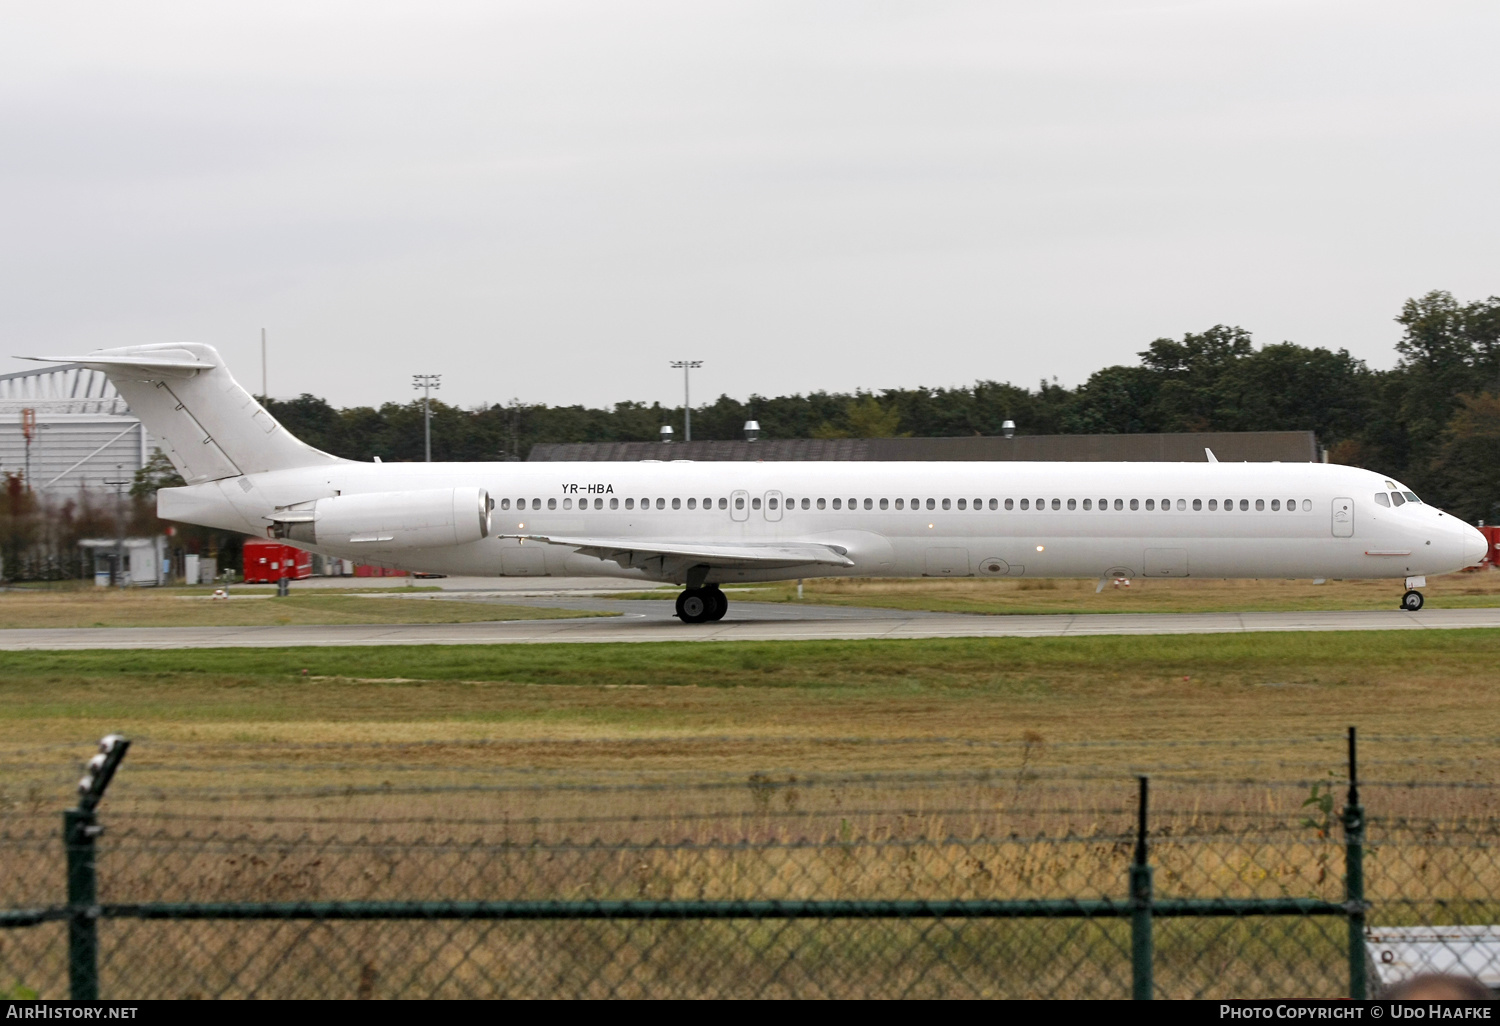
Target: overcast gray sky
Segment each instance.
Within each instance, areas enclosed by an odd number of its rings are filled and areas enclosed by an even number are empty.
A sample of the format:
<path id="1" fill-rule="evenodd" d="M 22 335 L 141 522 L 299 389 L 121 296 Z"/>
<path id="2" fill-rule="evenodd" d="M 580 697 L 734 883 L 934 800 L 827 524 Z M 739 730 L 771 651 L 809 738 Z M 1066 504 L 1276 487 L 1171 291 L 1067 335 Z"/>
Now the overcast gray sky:
<path id="1" fill-rule="evenodd" d="M 1070 386 L 1105 364 L 1131 361 L 1150 339 L 1230 322 L 1258 339 L 1347 348 L 1378 366 L 1390 366 L 1400 301 L 1437 287 L 1473 299 L 1500 292 L 1495 235 L 1500 195 L 1500 3 L 1488 2 L 1089 2 L 468 2 L 6 3 L 0 6 L 0 331 L 6 356 L 165 341 L 215 344 L 244 383 L 259 391 L 259 328 L 269 329 L 271 393 L 315 392 L 343 406 L 409 398 L 411 372 L 442 372 L 446 401 L 681 402 L 671 358 L 704 359 L 693 390 L 698 398 L 1057 377 Z"/>

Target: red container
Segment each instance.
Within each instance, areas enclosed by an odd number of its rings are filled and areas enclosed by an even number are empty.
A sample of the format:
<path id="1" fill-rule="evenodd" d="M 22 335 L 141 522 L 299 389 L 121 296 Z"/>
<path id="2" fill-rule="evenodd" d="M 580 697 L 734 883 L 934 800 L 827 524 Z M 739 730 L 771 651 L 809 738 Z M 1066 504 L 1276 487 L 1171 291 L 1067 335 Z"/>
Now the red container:
<path id="1" fill-rule="evenodd" d="M 312 576 L 312 561 L 310 553 L 278 542 L 247 540 L 244 545 L 244 579 L 246 583 L 274 583 L 282 577 L 298 580 Z"/>
<path id="2" fill-rule="evenodd" d="M 1488 540 L 1487 553 L 1477 566 L 1488 569 L 1500 563 L 1500 526 L 1485 526 L 1477 528 Z"/>
<path id="3" fill-rule="evenodd" d="M 354 576 L 358 578 L 379 577 L 403 577 L 408 575 L 408 571 L 361 564 L 357 564 L 354 569 Z"/>

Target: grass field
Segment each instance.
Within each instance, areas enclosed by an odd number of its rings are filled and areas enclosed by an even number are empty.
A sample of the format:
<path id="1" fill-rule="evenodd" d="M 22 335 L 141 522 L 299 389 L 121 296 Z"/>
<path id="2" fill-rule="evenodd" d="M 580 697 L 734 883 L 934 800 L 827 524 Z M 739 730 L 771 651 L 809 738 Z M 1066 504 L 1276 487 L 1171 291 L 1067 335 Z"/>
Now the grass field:
<path id="1" fill-rule="evenodd" d="M 393 597 L 406 589 L 391 589 L 391 597 L 320 591 L 293 592 L 289 597 L 236 598 L 226 601 L 211 599 L 211 592 L 178 590 L 128 591 L 99 589 L 55 591 L 9 591 L 0 593 L 0 628 L 197 626 L 258 626 L 288 624 L 380 624 L 447 623 L 605 616 L 611 613 L 554 609 L 506 604 L 447 601 L 424 597 Z"/>
<path id="2" fill-rule="evenodd" d="M 956 743 L 1021 745 L 1030 737 L 1055 768 L 1070 759 L 1112 765 L 1139 764 L 1142 753 L 1169 743 L 1330 736 L 1352 722 L 1377 735 L 1500 736 L 1500 631 L 1435 631 L 840 642 L 400 647 L 0 653 L 0 721 L 5 724 L 3 750 L 88 740 L 113 729 L 175 748 L 172 759 L 189 766 L 213 745 L 427 744 L 422 761 L 459 768 L 479 760 L 488 771 L 543 769 L 582 774 L 625 771 L 750 772 L 772 766 L 824 771 L 983 765 L 990 753 Z M 1065 755 L 1069 743 L 1127 741 L 1126 747 Z M 1262 750 L 1256 758 L 1290 758 L 1298 742 Z M 347 758 L 375 762 L 386 756 L 372 749 Z"/>
<path id="3" fill-rule="evenodd" d="M 1110 586 L 1096 595 L 1097 582 L 1076 580 L 932 579 L 813 579 L 803 582 L 803 603 L 997 615 L 1048 613 L 1144 613 L 1395 609 L 1403 589 L 1401 581 L 1330 581 L 1319 586 L 1308 580 L 1202 580 L 1132 579 L 1129 589 Z M 1423 593 L 1431 608 L 1489 607 L 1500 603 L 1500 572 L 1480 572 L 1431 578 Z M 781 583 L 742 589 L 729 589 L 731 601 L 796 603 L 796 583 Z M 615 597 L 671 598 L 660 592 L 630 592 Z"/>
<path id="4" fill-rule="evenodd" d="M 118 729 L 137 741 L 105 801 L 104 874 L 112 900 L 472 897 L 1058 897 L 1124 894 L 1135 772 L 1153 774 L 1153 855 L 1160 895 L 1341 897 L 1337 828 L 1318 828 L 1308 786 L 1339 783 L 1346 723 L 1364 732 L 1365 797 L 1380 843 L 1367 862 L 1368 894 L 1382 914 L 1465 915 L 1453 898 L 1474 901 L 1473 922 L 1490 922 L 1500 877 L 1489 843 L 1500 784 L 1500 630 L 840 642 L 483 646 L 0 653 L 0 815 L 6 830 L 49 839 L 51 854 L 11 868 L 12 902 L 51 902 L 60 882 L 55 823 L 93 738 Z M 647 963 L 666 993 L 779 993 L 781 956 L 767 937 L 713 924 L 592 931 L 528 926 L 491 931 L 437 924 L 287 930 L 150 924 L 128 935 L 150 958 L 112 960 L 106 978 L 123 993 L 194 994 L 242 966 L 266 995 L 492 993 L 487 977 L 449 972 L 450 964 L 517 973 L 506 992 L 556 996 L 575 983 L 540 975 L 542 967 L 577 963 L 579 980 L 617 963 L 624 981 Z M 794 958 L 799 981 L 817 973 L 817 993 L 880 994 L 891 973 L 927 975 L 936 994 L 954 957 L 1010 967 L 1014 993 L 1108 993 L 1126 936 L 1118 923 L 1102 946 L 1070 923 L 993 924 L 929 936 L 922 922 L 840 933 L 809 925 Z M 1306 921 L 1178 922 L 1158 934 L 1158 978 L 1171 994 L 1339 993 L 1340 936 Z M 61 993 L 61 946 L 40 930 L 19 936 L 5 954 L 47 993 Z M 427 978 L 410 975 L 408 946 L 446 959 Z"/>

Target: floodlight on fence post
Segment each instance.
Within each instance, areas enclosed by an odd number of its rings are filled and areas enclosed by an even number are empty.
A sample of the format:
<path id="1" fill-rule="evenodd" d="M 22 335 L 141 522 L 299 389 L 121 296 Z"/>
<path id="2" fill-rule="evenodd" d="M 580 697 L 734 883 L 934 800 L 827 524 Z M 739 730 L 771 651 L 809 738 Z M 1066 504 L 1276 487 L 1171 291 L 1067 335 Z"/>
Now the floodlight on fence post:
<path id="1" fill-rule="evenodd" d="M 95 811 L 130 746 L 130 741 L 119 734 L 110 734 L 100 740 L 98 753 L 90 759 L 78 784 L 78 805 L 64 812 L 64 837 L 67 861 L 68 928 L 70 994 L 73 1000 L 98 1000 L 98 944 L 97 923 L 100 913 L 97 896 L 96 840 L 103 828 L 97 824 Z"/>

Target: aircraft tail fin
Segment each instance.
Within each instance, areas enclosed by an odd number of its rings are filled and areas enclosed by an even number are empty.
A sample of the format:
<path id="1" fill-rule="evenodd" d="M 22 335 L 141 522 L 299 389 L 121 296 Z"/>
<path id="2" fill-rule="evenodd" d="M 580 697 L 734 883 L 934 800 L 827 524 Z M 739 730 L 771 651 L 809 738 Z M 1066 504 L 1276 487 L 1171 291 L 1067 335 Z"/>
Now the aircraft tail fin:
<path id="1" fill-rule="evenodd" d="M 267 410 L 234 379 L 214 347 L 189 343 L 149 345 L 102 350 L 83 356 L 24 358 L 52 362 L 76 363 L 104 372 L 162 447 L 188 485 L 260 472 L 345 462 L 302 442 L 283 428 Z"/>

